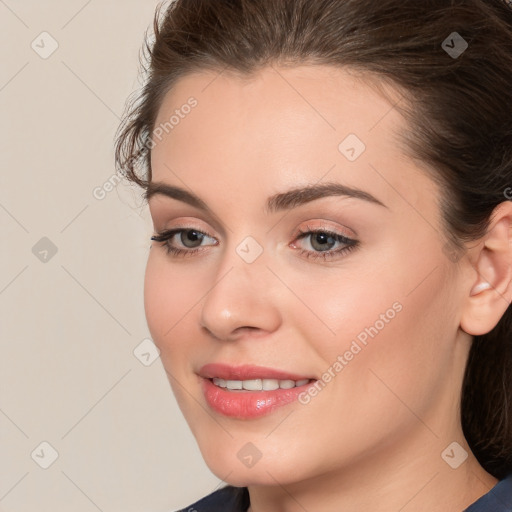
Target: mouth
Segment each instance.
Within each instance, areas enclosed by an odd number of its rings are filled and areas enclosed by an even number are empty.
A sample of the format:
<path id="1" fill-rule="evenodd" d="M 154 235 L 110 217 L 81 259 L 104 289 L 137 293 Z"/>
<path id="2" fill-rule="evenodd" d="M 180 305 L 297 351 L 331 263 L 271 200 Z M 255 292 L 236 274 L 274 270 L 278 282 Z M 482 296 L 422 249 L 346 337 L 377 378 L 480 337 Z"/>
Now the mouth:
<path id="1" fill-rule="evenodd" d="M 207 404 L 214 411 L 226 417 L 249 420 L 258 418 L 269 414 L 277 409 L 298 401 L 302 393 L 307 393 L 310 385 L 318 379 L 277 369 L 251 365 L 233 366 L 225 364 L 211 363 L 202 367 L 199 372 L 202 383 L 202 390 Z"/>

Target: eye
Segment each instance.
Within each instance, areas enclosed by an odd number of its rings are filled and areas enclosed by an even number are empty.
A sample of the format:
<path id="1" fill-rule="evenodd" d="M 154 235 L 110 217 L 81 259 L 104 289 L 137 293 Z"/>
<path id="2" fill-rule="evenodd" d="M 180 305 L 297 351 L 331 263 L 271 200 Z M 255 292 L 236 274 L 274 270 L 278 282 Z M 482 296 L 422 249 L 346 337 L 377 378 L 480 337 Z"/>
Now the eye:
<path id="1" fill-rule="evenodd" d="M 179 255 L 186 255 L 193 254 L 201 250 L 200 247 L 203 240 L 208 239 L 215 240 L 211 237 L 202 231 L 190 228 L 174 228 L 176 229 L 166 230 L 161 232 L 156 235 L 151 237 L 151 240 L 159 242 L 163 242 L 163 245 L 166 249 L 168 254 Z M 172 245 L 175 236 L 185 249 Z M 214 243 L 206 245 L 218 245 L 218 243 Z"/>
<path id="2" fill-rule="evenodd" d="M 330 260 L 339 257 L 360 245 L 358 241 L 347 237 L 342 234 L 326 229 L 312 229 L 308 226 L 306 231 L 300 230 L 295 240 L 301 240 L 310 239 L 309 244 L 312 249 L 307 249 L 299 248 L 299 254 L 309 259 L 319 258 L 323 260 Z M 151 237 L 152 241 L 162 242 L 168 254 L 175 256 L 191 256 L 203 250 L 204 245 L 218 245 L 218 241 L 203 231 L 191 228 L 176 228 L 163 231 Z M 202 244 L 206 240 L 213 240 L 213 243 L 207 244 Z M 176 242 L 180 242 L 181 246 L 175 246 Z M 296 248 L 294 242 L 291 247 Z M 339 247 L 335 248 L 338 243 Z"/>
<path id="3" fill-rule="evenodd" d="M 299 230 L 299 235 L 295 238 L 299 240 L 310 238 L 309 245 L 314 250 L 300 249 L 299 253 L 309 258 L 320 258 L 324 260 L 329 260 L 338 257 L 354 249 L 359 245 L 359 241 L 347 237 L 342 234 L 325 229 L 311 229 L 308 225 L 307 231 Z M 341 244 L 341 247 L 334 249 L 337 244 Z M 291 246 L 295 248 L 295 243 Z"/>

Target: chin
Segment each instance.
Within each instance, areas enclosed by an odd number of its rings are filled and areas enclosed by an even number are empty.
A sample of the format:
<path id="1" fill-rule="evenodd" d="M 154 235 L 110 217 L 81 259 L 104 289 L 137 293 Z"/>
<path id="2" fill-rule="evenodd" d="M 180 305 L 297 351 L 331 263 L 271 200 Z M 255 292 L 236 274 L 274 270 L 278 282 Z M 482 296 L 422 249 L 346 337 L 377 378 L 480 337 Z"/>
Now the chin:
<path id="1" fill-rule="evenodd" d="M 214 475 L 228 484 L 237 487 L 260 486 L 275 486 L 277 481 L 282 484 L 286 484 L 290 481 L 283 481 L 274 469 L 268 472 L 263 468 L 258 469 L 254 468 L 241 469 L 226 465 L 227 466 L 222 465 L 214 467 L 208 466 Z"/>
<path id="2" fill-rule="evenodd" d="M 244 460 L 244 454 L 238 455 L 238 452 L 243 451 L 238 447 L 232 451 L 220 453 L 207 452 L 208 448 L 202 453 L 206 464 L 212 473 L 220 479 L 233 486 L 242 487 L 251 485 L 272 486 L 276 486 L 276 481 L 285 485 L 306 478 L 303 467 L 299 461 L 290 461 L 279 455 L 266 457 L 263 454 L 260 459 L 256 461 Z M 301 474 L 299 474 L 290 469 L 293 467 L 302 469 Z"/>

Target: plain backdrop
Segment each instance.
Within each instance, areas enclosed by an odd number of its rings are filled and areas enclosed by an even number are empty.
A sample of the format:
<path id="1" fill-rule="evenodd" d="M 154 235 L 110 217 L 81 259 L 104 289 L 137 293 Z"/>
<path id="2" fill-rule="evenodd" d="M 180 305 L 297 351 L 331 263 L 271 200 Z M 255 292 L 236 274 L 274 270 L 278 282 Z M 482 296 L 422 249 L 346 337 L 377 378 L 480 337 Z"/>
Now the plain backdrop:
<path id="1" fill-rule="evenodd" d="M 217 488 L 222 482 L 210 473 L 177 406 L 159 357 L 154 354 L 143 310 L 143 278 L 152 229 L 149 213 L 141 198 L 141 189 L 121 183 L 114 188 L 107 184 L 115 177 L 113 140 L 128 96 L 140 88 L 139 57 L 145 30 L 152 25 L 157 0 L 0 0 L 0 126 L 0 222 L 1 244 L 0 279 L 0 510 L 8 512 L 165 512 L 184 507 Z"/>

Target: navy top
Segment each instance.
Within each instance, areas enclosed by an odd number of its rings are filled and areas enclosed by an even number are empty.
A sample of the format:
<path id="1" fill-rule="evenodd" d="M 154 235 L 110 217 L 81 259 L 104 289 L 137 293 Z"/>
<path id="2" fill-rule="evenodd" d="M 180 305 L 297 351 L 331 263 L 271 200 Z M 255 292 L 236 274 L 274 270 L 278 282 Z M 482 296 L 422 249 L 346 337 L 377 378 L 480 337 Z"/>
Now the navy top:
<path id="1" fill-rule="evenodd" d="M 212 493 L 186 508 L 182 509 L 176 512 L 246 512 L 250 504 L 248 491 L 246 487 L 236 487 L 228 485 Z M 495 486 L 487 493 L 481 497 L 462 512 L 512 512 L 512 472 L 508 476 L 497 482 Z"/>

